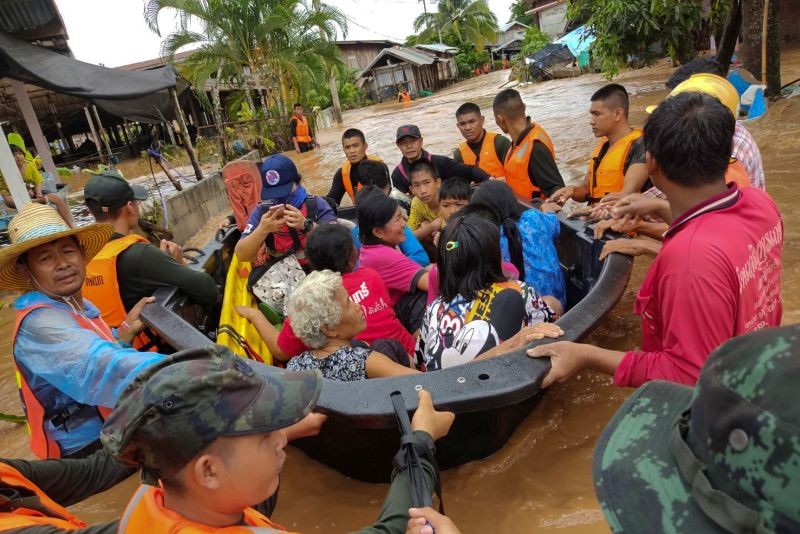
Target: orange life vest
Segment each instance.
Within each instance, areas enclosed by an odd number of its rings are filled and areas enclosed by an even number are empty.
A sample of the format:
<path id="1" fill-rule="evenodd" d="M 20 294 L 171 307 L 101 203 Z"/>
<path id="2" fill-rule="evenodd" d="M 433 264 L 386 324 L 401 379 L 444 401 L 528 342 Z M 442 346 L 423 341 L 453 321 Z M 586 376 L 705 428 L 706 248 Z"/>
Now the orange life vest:
<path id="1" fill-rule="evenodd" d="M 359 182 L 357 185 L 356 191 L 353 190 L 353 186 L 351 178 L 351 172 L 352 166 L 349 161 L 345 161 L 341 168 L 342 172 L 342 178 L 344 187 L 347 193 L 353 202 L 355 202 L 355 193 L 363 187 Z M 383 161 L 380 157 L 367 155 L 367 159 L 374 161 Z"/>
<path id="2" fill-rule="evenodd" d="M 528 170 L 530 160 L 533 150 L 534 142 L 539 141 L 547 147 L 555 160 L 555 153 L 553 144 L 545 130 L 537 124 L 533 124 L 532 128 L 522 141 L 508 151 L 504 165 L 506 181 L 516 195 L 524 199 L 529 200 L 541 194 L 540 188 L 532 183 Z"/>
<path id="3" fill-rule="evenodd" d="M 0 462 L 0 487 L 7 488 L 20 488 L 25 494 L 34 493 L 42 505 L 35 508 L 26 507 L 24 501 L 20 501 L 21 506 L 14 508 L 12 512 L 0 512 L 0 531 L 10 531 L 27 527 L 46 526 L 56 527 L 65 530 L 74 530 L 86 527 L 86 524 L 79 520 L 63 507 L 51 499 L 35 484 L 23 476 L 19 471 L 4 463 Z M 9 504 L 14 505 L 13 499 Z"/>
<path id="4" fill-rule="evenodd" d="M 273 522 L 252 508 L 245 508 L 244 513 L 244 521 L 247 526 L 235 526 L 216 528 L 192 521 L 175 512 L 164 507 L 164 495 L 162 489 L 148 486 L 140 486 L 128 504 L 119 524 L 118 532 L 134 534 L 143 533 L 201 533 L 222 532 L 231 534 L 270 533 L 286 533 L 285 528 Z"/>
<path id="5" fill-rule="evenodd" d="M 112 328 L 118 328 L 122 323 L 127 315 L 120 293 L 116 267 L 117 257 L 135 243 L 150 243 L 147 239 L 136 234 L 132 234 L 108 242 L 94 258 L 86 266 L 86 277 L 82 292 L 83 296 L 92 302 L 100 311 L 103 321 Z M 158 348 L 152 345 L 151 340 L 145 333 L 141 333 L 133 339 L 132 346 L 137 349 L 150 345 L 150 351 L 154 351 Z"/>
<path id="6" fill-rule="evenodd" d="M 27 315 L 37 309 L 54 307 L 48 304 L 37 304 L 16 312 L 16 319 L 12 334 L 12 354 L 14 361 L 15 375 L 22 403 L 27 419 L 27 424 L 31 439 L 30 448 L 38 457 L 44 459 L 61 457 L 61 449 L 57 442 L 46 433 L 45 424 L 54 415 L 46 413 L 45 408 L 31 389 L 19 368 L 14 351 L 14 346 L 20 326 Z M 106 340 L 116 342 L 115 337 L 107 325 L 100 317 L 91 319 L 79 314 L 69 311 L 70 316 L 77 322 L 80 327 L 93 331 Z M 97 407 L 100 417 L 106 419 L 112 408 Z"/>
<path id="7" fill-rule="evenodd" d="M 624 185 L 625 171 L 625 161 L 632 145 L 643 135 L 643 130 L 636 128 L 609 147 L 602 159 L 598 162 L 598 158 L 602 150 L 609 141 L 605 136 L 596 145 L 589 163 L 589 198 L 593 200 L 602 199 L 605 195 L 622 191 Z"/>
<path id="8" fill-rule="evenodd" d="M 295 138 L 297 142 L 308 143 L 312 141 L 310 134 L 307 117 L 299 117 L 293 114 L 293 118 L 297 121 L 296 128 L 296 133 Z"/>
<path id="9" fill-rule="evenodd" d="M 410 95 L 407 91 L 404 91 L 400 93 L 400 102 L 402 103 L 411 102 L 412 99 Z"/>
<path id="10" fill-rule="evenodd" d="M 477 166 L 485 171 L 492 177 L 501 177 L 505 175 L 505 170 L 503 164 L 499 159 L 495 149 L 495 141 L 497 134 L 486 131 L 484 137 L 480 150 L 480 154 L 478 158 L 465 140 L 459 145 L 459 149 L 462 160 L 465 164 Z"/>
<path id="11" fill-rule="evenodd" d="M 749 175 L 742 163 L 734 158 L 733 157 L 726 171 L 725 178 L 726 183 L 736 183 L 739 189 L 743 189 L 752 185 L 750 181 Z"/>

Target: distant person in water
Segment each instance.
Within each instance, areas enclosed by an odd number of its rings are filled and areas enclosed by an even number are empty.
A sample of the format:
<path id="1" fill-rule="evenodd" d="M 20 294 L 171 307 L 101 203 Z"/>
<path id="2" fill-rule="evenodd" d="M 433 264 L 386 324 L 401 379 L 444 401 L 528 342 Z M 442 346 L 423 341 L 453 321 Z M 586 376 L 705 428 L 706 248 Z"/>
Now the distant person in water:
<path id="1" fill-rule="evenodd" d="M 305 116 L 303 107 L 299 102 L 293 105 L 293 114 L 289 122 L 291 139 L 296 153 L 302 153 L 311 150 L 316 146 L 320 146 L 315 137 L 312 129 L 307 117 Z"/>
<path id="2" fill-rule="evenodd" d="M 398 94 L 398 102 L 403 103 L 407 103 L 412 101 L 412 98 L 410 94 L 407 89 L 403 87 L 404 88 L 401 88 Z"/>
<path id="3" fill-rule="evenodd" d="M 742 189 L 725 183 L 735 125 L 734 115 L 719 100 L 704 93 L 681 93 L 662 102 L 649 118 L 644 128 L 647 168 L 654 185 L 667 194 L 670 214 L 661 218 L 673 220 L 665 234 L 664 243 L 641 285 L 635 308 L 642 318 L 642 350 L 619 352 L 571 342 L 557 343 L 533 349 L 528 354 L 537 357 L 551 357 L 551 369 L 543 382 L 544 387 L 566 380 L 582 369 L 592 369 L 613 375 L 615 385 L 637 387 L 651 380 L 664 380 L 693 385 L 712 350 L 732 337 L 780 324 L 782 313 L 781 285 L 783 221 L 775 203 L 767 194 L 752 186 Z"/>
<path id="4" fill-rule="evenodd" d="M 526 114 L 526 107 L 519 93 L 513 89 L 506 89 L 497 94 L 493 102 L 493 109 L 496 125 L 513 140 L 504 164 L 506 181 L 516 195 L 524 200 L 529 200 L 534 198 L 549 197 L 565 185 L 555 161 L 555 151 L 552 141 L 542 126 L 531 121 Z"/>
<path id="5" fill-rule="evenodd" d="M 459 163 L 448 157 L 439 155 L 432 155 L 423 149 L 423 138 L 419 128 L 415 125 L 406 125 L 398 128 L 396 136 L 396 144 L 403 157 L 393 172 L 391 177 L 394 187 L 406 194 L 411 193 L 411 180 L 410 169 L 412 164 L 418 160 L 425 159 L 431 162 L 436 168 L 441 179 L 446 180 L 453 177 L 461 177 L 473 183 L 479 183 L 487 180 L 491 177 L 480 168 Z"/>
<path id="6" fill-rule="evenodd" d="M 492 177 L 505 177 L 504 163 L 508 152 L 512 144 L 505 136 L 485 131 L 485 118 L 482 114 L 479 106 L 473 103 L 464 103 L 456 111 L 457 126 L 464 140 L 454 152 L 453 157 L 455 161 L 477 166 L 484 170 Z"/>
<path id="7" fill-rule="evenodd" d="M 360 182 L 360 173 L 361 163 L 369 160 L 376 161 L 382 161 L 379 157 L 367 155 L 368 145 L 362 131 L 351 127 L 342 134 L 342 146 L 346 159 L 343 165 L 336 171 L 329 191 L 325 197 L 340 205 L 345 194 L 349 196 L 351 204 L 355 204 L 355 195 L 362 186 Z"/>
<path id="8" fill-rule="evenodd" d="M 607 84 L 592 95 L 589 113 L 592 132 L 599 140 L 593 151 L 584 183 L 576 186 L 567 186 L 553 193 L 552 200 L 558 202 L 565 201 L 570 198 L 581 202 L 587 200 L 597 202 L 609 193 L 636 193 L 642 190 L 648 179 L 647 169 L 644 160 L 644 146 L 641 129 L 631 127 L 628 120 L 629 106 L 628 94 L 625 88 L 618 84 Z"/>
<path id="9" fill-rule="evenodd" d="M 30 198 L 34 202 L 53 206 L 70 227 L 76 227 L 70 208 L 63 198 L 56 193 L 44 190 L 45 180 L 33 161 L 27 161 L 25 151 L 15 145 L 11 145 L 11 151 Z M 0 192 L 6 205 L 11 208 L 17 208 L 4 177 L 0 174 Z"/>

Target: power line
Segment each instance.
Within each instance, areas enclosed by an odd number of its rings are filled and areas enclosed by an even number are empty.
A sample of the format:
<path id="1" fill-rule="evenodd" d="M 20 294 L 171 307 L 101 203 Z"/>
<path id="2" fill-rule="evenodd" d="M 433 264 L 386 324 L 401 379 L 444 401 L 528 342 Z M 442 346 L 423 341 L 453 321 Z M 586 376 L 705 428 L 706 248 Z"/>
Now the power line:
<path id="1" fill-rule="evenodd" d="M 375 30 L 367 27 L 363 25 L 348 15 L 344 14 L 345 18 L 351 23 L 358 27 L 380 36 L 391 40 L 396 41 L 404 42 L 406 40 L 403 38 L 399 38 L 382 33 Z"/>

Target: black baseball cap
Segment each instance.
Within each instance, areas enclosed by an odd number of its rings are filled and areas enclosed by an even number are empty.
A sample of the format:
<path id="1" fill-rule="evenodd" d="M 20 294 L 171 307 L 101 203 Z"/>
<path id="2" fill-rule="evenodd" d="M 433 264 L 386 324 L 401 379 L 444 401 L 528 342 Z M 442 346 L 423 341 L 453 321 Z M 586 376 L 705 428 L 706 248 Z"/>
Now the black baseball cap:
<path id="1" fill-rule="evenodd" d="M 93 200 L 99 203 L 104 211 L 112 210 L 121 207 L 130 201 L 143 201 L 149 198 L 149 193 L 147 189 L 140 185 L 132 184 L 125 180 L 119 172 L 115 171 L 105 171 L 92 177 L 87 183 L 84 188 L 84 198 Z"/>
<path id="2" fill-rule="evenodd" d="M 418 126 L 414 125 L 404 125 L 398 128 L 396 136 L 396 141 L 400 141 L 402 138 L 407 137 L 422 138 L 422 135 Z"/>

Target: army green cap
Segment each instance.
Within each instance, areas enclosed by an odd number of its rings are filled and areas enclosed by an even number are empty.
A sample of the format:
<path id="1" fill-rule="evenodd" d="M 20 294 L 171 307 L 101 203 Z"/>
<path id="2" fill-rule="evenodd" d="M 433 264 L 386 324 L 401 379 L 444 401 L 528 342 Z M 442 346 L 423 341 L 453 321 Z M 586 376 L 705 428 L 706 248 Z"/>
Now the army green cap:
<path id="1" fill-rule="evenodd" d="M 142 468 L 142 481 L 155 486 L 158 480 L 171 477 L 220 436 L 240 436 L 272 432 L 296 423 L 312 411 L 319 397 L 322 379 L 318 371 L 290 372 L 238 357 L 225 347 L 218 345 L 175 353 L 142 372 L 124 391 L 101 431 L 101 441 L 110 453 L 121 462 Z"/>
<path id="2" fill-rule="evenodd" d="M 99 204 L 103 211 L 107 212 L 123 206 L 130 201 L 143 201 L 149 199 L 149 193 L 147 189 L 140 185 L 129 183 L 119 172 L 115 171 L 107 170 L 92 177 L 86 184 L 84 188 L 84 198 L 94 200 Z"/>
<path id="3" fill-rule="evenodd" d="M 800 385 L 800 325 L 764 330 L 731 340 L 711 355 L 702 371 L 696 389 L 667 382 L 653 382 L 640 387 L 622 406 L 604 430 L 595 449 L 593 468 L 597 495 L 608 523 L 614 532 L 800 532 L 800 403 L 796 400 Z"/>

